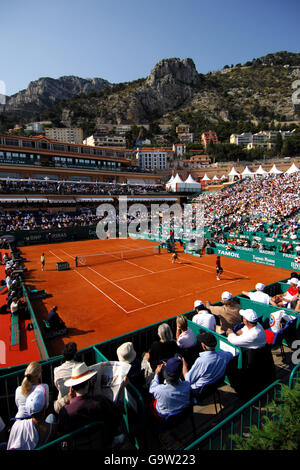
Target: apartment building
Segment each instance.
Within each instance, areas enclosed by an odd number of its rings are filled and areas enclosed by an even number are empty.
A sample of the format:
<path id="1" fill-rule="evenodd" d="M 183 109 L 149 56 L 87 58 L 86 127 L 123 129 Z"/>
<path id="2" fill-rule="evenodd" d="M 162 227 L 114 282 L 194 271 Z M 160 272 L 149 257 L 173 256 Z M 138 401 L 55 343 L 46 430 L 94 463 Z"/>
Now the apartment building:
<path id="1" fill-rule="evenodd" d="M 217 144 L 219 142 L 218 139 L 216 132 L 214 131 L 208 130 L 210 131 L 204 132 L 201 135 L 201 144 L 202 144 L 205 149 L 209 143 Z"/>
<path id="2" fill-rule="evenodd" d="M 193 133 L 180 133 L 179 132 L 178 137 L 181 143 L 193 143 L 193 139 L 194 137 Z"/>
<path id="3" fill-rule="evenodd" d="M 45 128 L 45 136 L 50 138 L 61 142 L 65 142 L 81 144 L 83 140 L 83 130 L 80 128 L 58 128 L 54 127 L 52 128 Z"/>
<path id="4" fill-rule="evenodd" d="M 173 156 L 173 150 L 170 148 L 163 148 L 145 147 L 141 149 L 137 149 L 136 154 L 136 158 L 139 162 L 139 166 L 141 169 L 154 170 L 162 170 L 168 168 L 168 162 L 171 156 Z"/>
<path id="5" fill-rule="evenodd" d="M 83 144 L 93 146 L 104 146 L 125 147 L 126 145 L 126 141 L 125 137 L 112 135 L 103 135 L 102 133 L 98 133 L 90 136 L 83 140 Z"/>

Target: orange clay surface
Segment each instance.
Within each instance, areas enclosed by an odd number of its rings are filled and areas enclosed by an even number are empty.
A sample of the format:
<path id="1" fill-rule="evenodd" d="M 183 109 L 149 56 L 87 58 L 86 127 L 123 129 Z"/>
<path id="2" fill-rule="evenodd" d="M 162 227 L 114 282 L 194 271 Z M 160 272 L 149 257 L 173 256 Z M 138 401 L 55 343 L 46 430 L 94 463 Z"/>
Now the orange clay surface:
<path id="1" fill-rule="evenodd" d="M 58 312 L 68 327 L 68 336 L 45 341 L 50 356 L 60 355 L 64 344 L 72 340 L 81 349 L 194 309 L 193 304 L 196 299 L 213 302 L 220 301 L 222 291 L 228 290 L 234 295 L 240 294 L 243 290 L 253 290 L 257 281 L 267 284 L 289 277 L 290 271 L 221 256 L 221 264 L 224 270 L 220 281 L 216 281 L 215 255 L 205 255 L 200 258 L 178 251 L 180 263 L 176 262 L 172 264 L 171 255 L 164 250 L 161 255 L 150 255 L 124 260 L 118 260 L 86 266 L 75 267 L 74 256 L 149 247 L 158 243 L 128 238 L 124 239 L 93 240 L 22 247 L 22 254 L 27 259 L 26 266 L 28 270 L 24 278 L 26 285 L 39 289 L 45 289 L 49 297 L 32 303 L 40 324 L 54 305 L 58 305 Z M 68 261 L 71 269 L 67 271 L 57 271 L 56 262 Z M 41 271 L 40 258 L 43 251 L 46 259 L 45 271 Z"/>

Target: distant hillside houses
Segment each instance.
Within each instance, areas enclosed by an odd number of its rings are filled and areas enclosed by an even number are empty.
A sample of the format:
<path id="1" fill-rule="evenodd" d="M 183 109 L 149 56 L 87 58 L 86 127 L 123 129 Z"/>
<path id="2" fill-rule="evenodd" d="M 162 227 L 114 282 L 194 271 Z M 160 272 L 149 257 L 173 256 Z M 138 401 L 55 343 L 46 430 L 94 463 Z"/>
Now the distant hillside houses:
<path id="1" fill-rule="evenodd" d="M 230 144 L 240 145 L 248 150 L 256 148 L 264 148 L 269 149 L 275 146 L 275 140 L 279 133 L 283 139 L 291 137 L 295 134 L 296 130 L 295 129 L 291 131 L 273 131 L 275 130 L 261 131 L 255 134 L 249 133 L 235 134 L 231 134 L 230 139 Z"/>

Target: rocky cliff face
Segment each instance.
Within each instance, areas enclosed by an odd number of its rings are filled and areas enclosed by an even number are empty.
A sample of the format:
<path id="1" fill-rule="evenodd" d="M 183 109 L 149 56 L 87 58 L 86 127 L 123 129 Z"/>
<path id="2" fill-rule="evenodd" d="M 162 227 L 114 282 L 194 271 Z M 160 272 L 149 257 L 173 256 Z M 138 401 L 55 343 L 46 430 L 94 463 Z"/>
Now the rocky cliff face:
<path id="1" fill-rule="evenodd" d="M 243 66 L 239 65 L 204 75 L 199 74 L 192 59 L 188 58 L 181 60 L 177 58 L 165 59 L 157 63 L 148 77 L 132 82 L 113 85 L 102 79 L 83 79 L 71 76 L 58 79 L 44 78 L 31 82 L 28 88 L 9 98 L 5 110 L 11 113 L 18 111 L 17 115 L 28 121 L 34 119 L 38 113 L 45 110 L 45 117 L 68 126 L 72 125 L 87 128 L 92 132 L 92 128 L 102 123 L 123 124 L 149 123 L 156 120 L 172 123 L 178 121 L 183 113 L 200 113 L 205 118 L 211 121 L 268 120 L 276 120 L 295 119 L 295 111 L 292 101 L 292 84 L 300 75 L 300 54 L 280 53 L 247 63 Z M 92 91 L 97 94 L 85 96 Z"/>
<path id="2" fill-rule="evenodd" d="M 84 79 L 73 76 L 64 76 L 57 79 L 46 77 L 30 82 L 28 88 L 17 93 L 6 99 L 5 112 L 11 112 L 18 111 L 31 115 L 44 109 L 50 106 L 56 101 L 70 98 L 81 93 L 86 94 L 93 91 L 99 92 L 111 86 L 109 82 L 100 78 Z"/>

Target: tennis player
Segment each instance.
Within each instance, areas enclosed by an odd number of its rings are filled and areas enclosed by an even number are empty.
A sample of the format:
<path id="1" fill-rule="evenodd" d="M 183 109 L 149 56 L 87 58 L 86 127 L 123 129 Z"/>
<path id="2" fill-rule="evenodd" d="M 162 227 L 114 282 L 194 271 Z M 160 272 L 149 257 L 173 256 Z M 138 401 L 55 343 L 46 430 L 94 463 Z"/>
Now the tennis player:
<path id="1" fill-rule="evenodd" d="M 43 272 L 45 268 L 45 257 L 44 253 L 42 253 L 41 258 L 41 268 Z"/>
<path id="2" fill-rule="evenodd" d="M 179 259 L 178 254 L 175 252 L 173 252 L 172 255 L 172 264 L 175 264 L 173 263 L 178 262 L 179 264 L 183 264 L 182 263 Z"/>
<path id="3" fill-rule="evenodd" d="M 217 280 L 221 280 L 220 276 L 223 272 L 223 268 L 221 266 L 221 262 L 219 254 L 216 259 L 216 274 Z"/>

